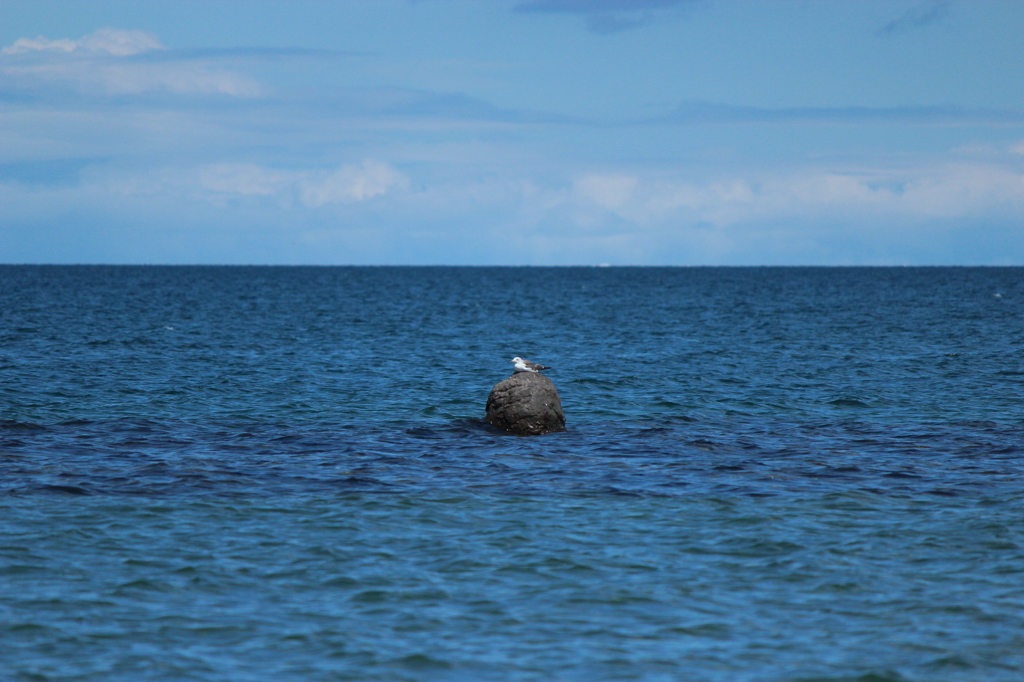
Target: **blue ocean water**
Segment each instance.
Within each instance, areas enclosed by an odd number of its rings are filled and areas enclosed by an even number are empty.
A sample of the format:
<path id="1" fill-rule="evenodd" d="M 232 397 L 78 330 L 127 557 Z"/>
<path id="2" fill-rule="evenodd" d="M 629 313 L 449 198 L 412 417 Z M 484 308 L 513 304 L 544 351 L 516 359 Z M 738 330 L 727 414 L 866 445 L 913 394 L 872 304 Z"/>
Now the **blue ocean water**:
<path id="1" fill-rule="evenodd" d="M 0 680 L 517 680 L 901 681 L 1024 680 L 1024 268 L 521 268 L 0 266 Z M 567 416 L 567 433 L 518 439 L 480 422 L 490 387 L 509 375 L 514 354 L 549 365 Z"/>

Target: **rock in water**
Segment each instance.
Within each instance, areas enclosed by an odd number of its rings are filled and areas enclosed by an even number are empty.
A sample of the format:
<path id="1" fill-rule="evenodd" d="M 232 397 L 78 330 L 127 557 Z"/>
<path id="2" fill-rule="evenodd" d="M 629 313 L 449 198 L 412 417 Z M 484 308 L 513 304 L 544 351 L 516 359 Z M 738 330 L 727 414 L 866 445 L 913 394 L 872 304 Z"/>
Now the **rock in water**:
<path id="1" fill-rule="evenodd" d="M 533 372 L 517 372 L 507 379 L 495 385 L 487 399 L 485 421 L 496 427 L 517 435 L 537 435 L 565 431 L 565 417 L 562 410 L 560 398 L 553 383 L 547 376 Z"/>

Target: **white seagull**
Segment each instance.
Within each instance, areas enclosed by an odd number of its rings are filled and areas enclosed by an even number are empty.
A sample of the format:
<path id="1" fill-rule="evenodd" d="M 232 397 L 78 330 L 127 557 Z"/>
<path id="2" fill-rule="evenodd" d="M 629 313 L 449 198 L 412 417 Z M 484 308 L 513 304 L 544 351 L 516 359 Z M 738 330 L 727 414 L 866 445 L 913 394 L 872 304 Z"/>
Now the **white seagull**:
<path id="1" fill-rule="evenodd" d="M 551 369 L 551 367 L 546 366 L 523 359 L 519 357 L 515 357 L 510 361 L 514 366 L 514 373 L 523 372 L 538 372 L 542 370 Z"/>

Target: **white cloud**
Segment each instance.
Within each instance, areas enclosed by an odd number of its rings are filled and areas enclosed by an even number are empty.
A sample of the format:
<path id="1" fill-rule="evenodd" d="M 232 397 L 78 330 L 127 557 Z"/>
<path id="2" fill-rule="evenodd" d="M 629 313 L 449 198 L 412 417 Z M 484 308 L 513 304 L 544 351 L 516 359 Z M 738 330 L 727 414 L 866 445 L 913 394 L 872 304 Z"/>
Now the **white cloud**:
<path id="1" fill-rule="evenodd" d="M 272 197 L 281 208 L 317 208 L 330 204 L 363 202 L 408 187 L 408 179 L 391 165 L 376 160 L 366 160 L 360 165 L 342 165 L 332 172 L 316 169 L 277 169 L 250 163 L 217 163 L 190 170 L 178 169 L 162 169 L 141 173 L 137 171 L 115 171 L 100 182 L 110 191 L 125 195 L 173 195 L 204 200 L 219 206 L 226 206 L 231 201 Z"/>
<path id="2" fill-rule="evenodd" d="M 230 163 L 154 168 L 99 164 L 83 171 L 81 185 L 0 186 L 8 212 L 25 221 L 38 214 L 56 219 L 69 205 L 130 217 L 131 224 L 185 224 L 234 233 L 256 262 L 299 262 L 724 263 L 1003 262 L 1020 262 L 1024 239 L 1016 237 L 1024 223 L 1024 170 L 1009 164 L 951 164 L 874 172 L 807 168 L 786 173 L 748 171 L 705 181 L 641 169 L 580 174 L 574 182 L 543 181 L 523 168 L 503 174 L 461 174 L 436 182 L 412 181 L 388 162 L 372 160 L 333 168 L 276 168 L 258 163 Z"/>
<path id="3" fill-rule="evenodd" d="M 1024 172 L 1013 167 L 990 164 L 953 164 L 924 168 L 880 171 L 806 170 L 782 174 L 762 173 L 701 182 L 635 172 L 584 173 L 562 189 L 525 177 L 461 178 L 410 190 L 410 179 L 390 164 L 369 158 L 360 164 L 346 164 L 331 170 L 311 168 L 283 169 L 250 163 L 214 163 L 189 170 L 117 171 L 107 176 L 107 190 L 127 195 L 177 196 L 225 207 L 267 199 L 288 212 L 367 203 L 387 196 L 401 199 L 375 208 L 400 223 L 452 224 L 481 214 L 496 225 L 514 225 L 516 232 L 546 234 L 548 238 L 613 240 L 617 235 L 632 234 L 656 241 L 657 236 L 690 229 L 721 231 L 722 235 L 780 224 L 923 225 L 933 222 L 998 218 L 1024 221 Z"/>
<path id="4" fill-rule="evenodd" d="M 237 194 L 245 196 L 269 196 L 277 193 L 293 184 L 302 177 L 300 173 L 277 170 L 251 164 L 211 164 L 199 170 L 199 184 L 206 189 L 219 194 Z"/>
<path id="5" fill-rule="evenodd" d="M 82 51 L 120 56 L 134 55 L 151 50 L 166 49 L 157 36 L 146 31 L 138 30 L 124 30 L 107 27 L 98 30 L 77 40 L 65 39 L 49 40 L 42 36 L 35 38 L 20 38 L 11 45 L 0 50 L 0 54 L 9 55 L 22 54 L 40 51 L 51 51 L 68 53 Z"/>
<path id="6" fill-rule="evenodd" d="M 590 174 L 578 178 L 573 184 L 573 190 L 580 197 L 604 208 L 615 210 L 624 206 L 630 199 L 639 182 L 639 178 L 632 176 L 619 174 L 607 175 Z"/>
<path id="7" fill-rule="evenodd" d="M 318 207 L 326 204 L 361 201 L 385 194 L 393 188 L 404 188 L 408 186 L 408 180 L 399 172 L 388 164 L 367 160 L 360 166 L 345 165 L 324 178 L 308 179 L 300 183 L 301 198 L 304 204 L 310 207 Z"/>
<path id="8" fill-rule="evenodd" d="M 1024 219 L 1024 173 L 1012 167 L 978 164 L 948 165 L 923 169 L 863 172 L 851 171 L 808 171 L 748 178 L 739 177 L 704 183 L 616 174 L 583 176 L 573 183 L 572 199 L 580 208 L 599 211 L 642 227 L 664 223 L 700 223 L 723 226 L 752 221 L 786 218 L 808 218 L 897 217 L 903 219 L 968 218 L 1007 213 Z"/>
<path id="9" fill-rule="evenodd" d="M 254 97 L 262 94 L 262 88 L 254 79 L 224 70 L 207 68 L 202 65 L 189 63 L 127 64 L 96 63 L 91 61 L 77 61 L 68 63 L 5 67 L 0 70 L 6 75 L 24 80 L 70 82 L 86 92 L 98 91 L 111 95 L 127 95 L 155 91 L 176 94 L 222 94 L 237 97 Z"/>
<path id="10" fill-rule="evenodd" d="M 908 183 L 901 197 L 901 208 L 910 213 L 924 217 L 964 217 L 990 214 L 996 211 L 1010 212 L 1020 217 L 1024 211 L 1024 174 L 1002 167 L 991 165 L 954 165 L 940 169 L 933 173 L 916 179 Z"/>
<path id="11" fill-rule="evenodd" d="M 48 83 L 69 83 L 84 93 L 100 93 L 110 95 L 128 95 L 154 91 L 176 94 L 220 94 L 235 97 L 255 97 L 264 93 L 256 79 L 231 71 L 214 67 L 197 60 L 172 59 L 159 61 L 135 60 L 129 58 L 147 52 L 166 49 L 157 36 L 144 31 L 104 28 L 77 40 L 66 39 L 22 38 L 0 51 L 0 74 L 7 80 L 28 87 Z"/>

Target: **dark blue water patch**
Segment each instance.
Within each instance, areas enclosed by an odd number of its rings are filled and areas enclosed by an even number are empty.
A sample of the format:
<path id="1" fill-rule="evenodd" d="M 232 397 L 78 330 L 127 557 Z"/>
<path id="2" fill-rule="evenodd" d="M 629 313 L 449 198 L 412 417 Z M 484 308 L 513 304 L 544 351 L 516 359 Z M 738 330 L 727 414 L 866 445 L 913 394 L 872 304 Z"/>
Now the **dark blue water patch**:
<path id="1" fill-rule="evenodd" d="M 81 421 L 45 427 L 12 422 L 0 426 L 0 467 L 3 492 L 22 495 L 38 490 L 117 495 L 278 494 L 369 488 L 394 494 L 449 489 L 506 494 L 579 495 L 613 491 L 643 495 L 693 495 L 718 491 L 752 495 L 866 489 L 904 495 L 938 494 L 955 495 L 1020 488 L 1024 429 L 990 422 L 905 424 L 901 427 L 856 421 L 791 423 L 736 416 L 726 419 L 664 419 L 584 424 L 566 433 L 537 438 L 511 437 L 477 420 L 454 421 L 446 426 L 358 428 L 347 424 L 263 424 L 247 422 L 190 422 L 151 420 Z"/>

